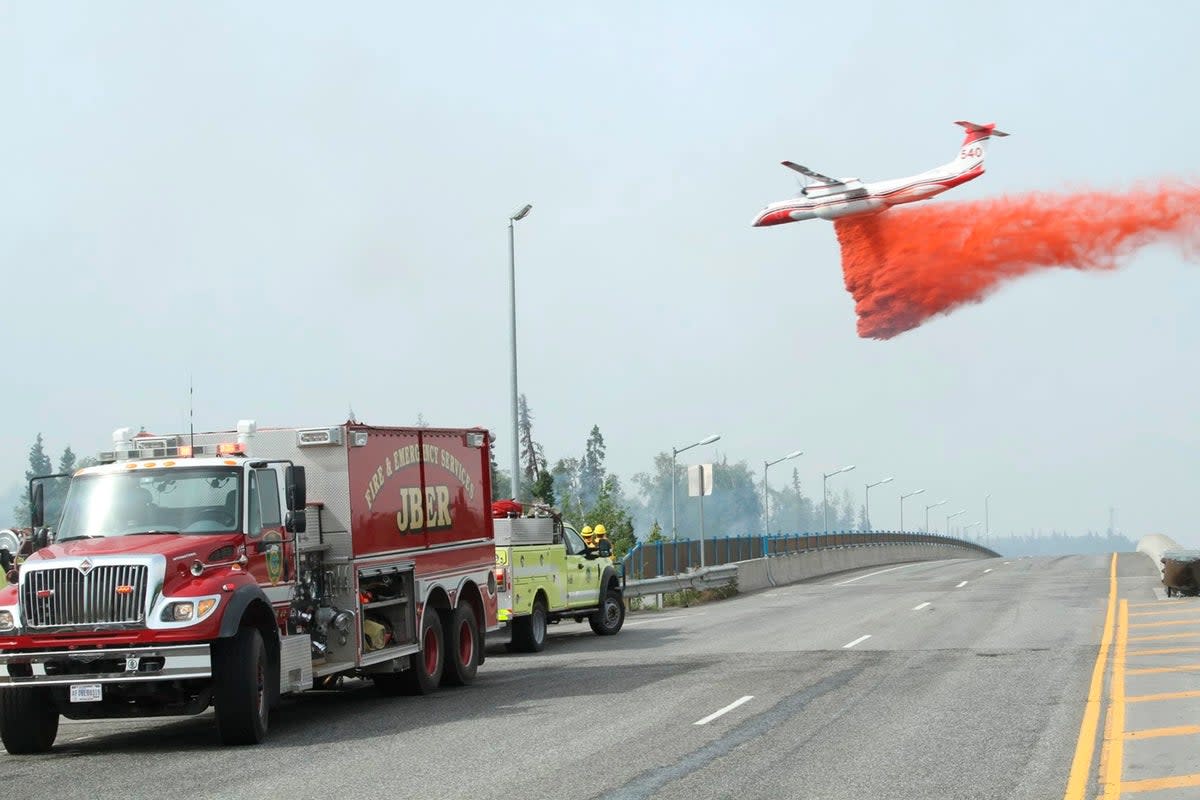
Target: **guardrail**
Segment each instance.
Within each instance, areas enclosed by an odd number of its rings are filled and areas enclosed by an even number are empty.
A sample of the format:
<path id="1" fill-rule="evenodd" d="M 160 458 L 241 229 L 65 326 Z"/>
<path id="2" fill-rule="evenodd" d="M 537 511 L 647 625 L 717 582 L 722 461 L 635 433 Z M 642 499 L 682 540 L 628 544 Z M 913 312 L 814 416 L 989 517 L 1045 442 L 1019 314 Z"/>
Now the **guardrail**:
<path id="1" fill-rule="evenodd" d="M 739 561 L 835 548 L 903 544 L 937 544 L 954 547 L 989 556 L 999 555 L 977 542 L 928 533 L 888 531 L 856 532 L 843 531 L 830 533 L 731 536 L 708 538 L 704 541 L 704 564 L 709 565 L 729 564 Z M 693 540 L 638 542 L 622 559 L 622 569 L 627 581 L 639 581 L 660 576 L 677 576 L 700 566 L 700 542 Z"/>
<path id="2" fill-rule="evenodd" d="M 626 580 L 623 590 L 624 597 L 639 597 L 647 595 L 676 592 L 688 589 L 702 590 L 728 585 L 737 581 L 738 567 L 731 563 L 698 569 L 689 573 L 636 580 Z"/>

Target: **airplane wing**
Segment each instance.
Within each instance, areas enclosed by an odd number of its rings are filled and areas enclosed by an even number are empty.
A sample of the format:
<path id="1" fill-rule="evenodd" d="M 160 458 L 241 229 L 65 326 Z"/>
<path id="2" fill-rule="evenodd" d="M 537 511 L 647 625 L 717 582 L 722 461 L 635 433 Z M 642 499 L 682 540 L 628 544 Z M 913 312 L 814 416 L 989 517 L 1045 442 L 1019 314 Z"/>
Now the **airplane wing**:
<path id="1" fill-rule="evenodd" d="M 806 176 L 826 184 L 838 184 L 842 182 L 835 179 L 812 170 L 804 166 L 796 164 L 790 161 L 782 161 L 782 165 Z"/>

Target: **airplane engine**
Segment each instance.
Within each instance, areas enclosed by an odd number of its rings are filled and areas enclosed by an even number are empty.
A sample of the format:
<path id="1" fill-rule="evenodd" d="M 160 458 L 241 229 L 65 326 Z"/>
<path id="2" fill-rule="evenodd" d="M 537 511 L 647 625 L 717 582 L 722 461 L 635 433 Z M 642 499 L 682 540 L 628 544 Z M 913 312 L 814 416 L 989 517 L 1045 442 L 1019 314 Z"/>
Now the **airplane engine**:
<path id="1" fill-rule="evenodd" d="M 866 198 L 859 200 L 854 200 L 846 203 L 820 208 L 813 210 L 817 217 L 828 220 L 833 220 L 852 216 L 867 215 L 886 210 L 887 206 L 884 200 L 876 198 Z"/>

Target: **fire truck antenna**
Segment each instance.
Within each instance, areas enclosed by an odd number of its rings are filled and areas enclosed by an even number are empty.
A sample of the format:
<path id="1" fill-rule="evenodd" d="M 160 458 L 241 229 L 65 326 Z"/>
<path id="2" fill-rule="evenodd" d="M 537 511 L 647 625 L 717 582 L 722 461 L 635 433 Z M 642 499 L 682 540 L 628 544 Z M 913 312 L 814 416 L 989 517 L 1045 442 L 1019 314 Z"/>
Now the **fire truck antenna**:
<path id="1" fill-rule="evenodd" d="M 189 422 L 190 444 L 192 453 L 195 453 L 194 444 L 194 386 L 193 375 L 189 372 Z"/>

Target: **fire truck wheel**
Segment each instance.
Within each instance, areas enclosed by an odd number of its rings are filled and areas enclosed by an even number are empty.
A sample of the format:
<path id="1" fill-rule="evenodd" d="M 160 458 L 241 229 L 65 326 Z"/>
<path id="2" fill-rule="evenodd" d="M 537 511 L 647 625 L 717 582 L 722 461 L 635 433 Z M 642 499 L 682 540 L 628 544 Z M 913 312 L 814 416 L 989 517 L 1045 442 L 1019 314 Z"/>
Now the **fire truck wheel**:
<path id="1" fill-rule="evenodd" d="M 515 650 L 525 652 L 539 652 L 543 650 L 545 643 L 547 628 L 547 611 L 545 599 L 539 594 L 532 606 L 531 613 L 527 616 L 517 618 L 513 623 L 512 644 Z"/>
<path id="2" fill-rule="evenodd" d="M 403 692 L 407 694 L 422 695 L 434 692 L 440 683 L 445 663 L 445 649 L 440 615 L 432 608 L 427 607 L 421 621 L 421 650 L 409 656 L 411 668 L 400 674 Z"/>
<path id="3" fill-rule="evenodd" d="M 614 635 L 619 632 L 624 623 L 625 610 L 621 594 L 616 590 L 608 589 L 600 608 L 589 617 L 589 622 L 594 633 L 603 636 Z"/>
<path id="4" fill-rule="evenodd" d="M 39 687 L 24 689 L 9 688 L 0 690 L 0 737 L 8 754 L 27 754 L 42 753 L 50 750 L 55 740 L 59 725 L 59 716 L 49 689 Z"/>
<path id="5" fill-rule="evenodd" d="M 467 685 L 474 680 L 479 664 L 480 640 L 477 623 L 472 608 L 464 603 L 452 611 L 444 609 L 440 614 L 443 625 L 443 639 L 446 644 L 446 655 L 442 681 L 443 685 Z"/>
<path id="6" fill-rule="evenodd" d="M 269 714 L 269 665 L 261 634 L 256 628 L 242 627 L 234 637 L 219 641 L 213 652 L 214 682 L 214 696 L 217 722 L 221 740 L 226 745 L 257 744 L 263 740 L 267 731 Z"/>

